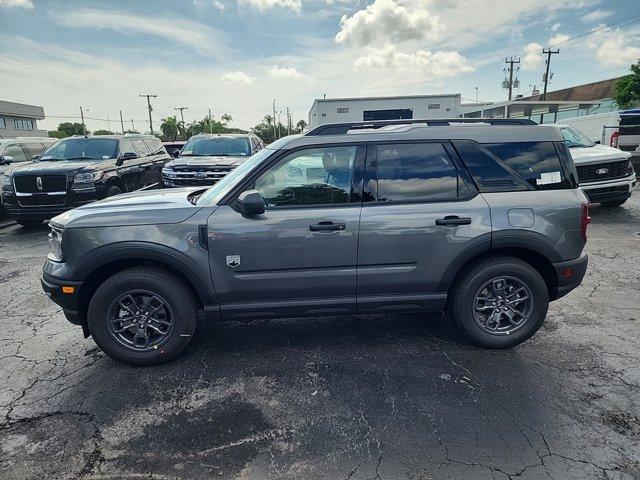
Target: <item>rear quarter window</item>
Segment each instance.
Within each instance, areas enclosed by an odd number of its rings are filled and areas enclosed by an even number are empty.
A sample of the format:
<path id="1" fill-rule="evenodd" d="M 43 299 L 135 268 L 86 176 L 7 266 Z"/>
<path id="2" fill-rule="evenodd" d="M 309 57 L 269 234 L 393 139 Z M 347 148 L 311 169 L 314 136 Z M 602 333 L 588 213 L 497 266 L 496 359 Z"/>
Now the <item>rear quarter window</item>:
<path id="1" fill-rule="evenodd" d="M 520 143 L 504 143 L 484 144 L 483 146 L 518 174 L 530 185 L 539 190 L 552 190 L 572 188 L 571 183 L 568 179 L 553 142 L 524 142 Z"/>

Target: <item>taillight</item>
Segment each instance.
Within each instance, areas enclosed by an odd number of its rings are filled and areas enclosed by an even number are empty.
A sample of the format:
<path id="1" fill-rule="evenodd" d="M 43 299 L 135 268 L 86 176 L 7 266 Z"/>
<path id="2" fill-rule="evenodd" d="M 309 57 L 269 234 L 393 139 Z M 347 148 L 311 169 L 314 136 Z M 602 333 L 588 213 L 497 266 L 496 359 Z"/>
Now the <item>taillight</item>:
<path id="1" fill-rule="evenodd" d="M 610 146 L 616 148 L 618 147 L 618 142 L 619 132 L 613 132 L 611 136 L 610 142 Z"/>
<path id="2" fill-rule="evenodd" d="M 581 223 L 580 232 L 581 236 L 586 243 L 587 240 L 587 226 L 591 223 L 591 218 L 589 215 L 589 204 L 581 204 Z"/>

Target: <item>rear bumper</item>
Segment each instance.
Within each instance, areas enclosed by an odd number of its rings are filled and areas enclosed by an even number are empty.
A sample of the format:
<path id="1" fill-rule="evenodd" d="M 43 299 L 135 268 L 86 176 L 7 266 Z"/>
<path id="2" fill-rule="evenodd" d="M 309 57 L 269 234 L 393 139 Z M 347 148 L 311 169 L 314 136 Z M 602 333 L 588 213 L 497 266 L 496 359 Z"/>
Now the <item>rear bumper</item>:
<path id="1" fill-rule="evenodd" d="M 557 294 L 554 299 L 558 299 L 564 296 L 581 284 L 582 281 L 586 273 L 588 262 L 588 255 L 584 252 L 581 256 L 573 260 L 562 262 L 552 263 L 557 276 Z"/>
<path id="2" fill-rule="evenodd" d="M 51 300 L 62 308 L 66 318 L 72 323 L 80 326 L 82 323 L 78 313 L 78 293 L 83 282 L 63 280 L 44 273 L 41 279 L 42 289 Z M 63 293 L 63 286 L 68 287 L 74 287 L 73 293 Z"/>

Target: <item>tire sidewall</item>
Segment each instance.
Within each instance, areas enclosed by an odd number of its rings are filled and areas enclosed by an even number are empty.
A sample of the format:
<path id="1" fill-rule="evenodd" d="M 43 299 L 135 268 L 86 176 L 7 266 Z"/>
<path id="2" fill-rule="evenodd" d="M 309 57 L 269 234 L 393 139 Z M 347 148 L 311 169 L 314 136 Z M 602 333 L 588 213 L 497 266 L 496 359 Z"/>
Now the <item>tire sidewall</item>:
<path id="1" fill-rule="evenodd" d="M 462 303 L 457 306 L 458 320 L 468 337 L 481 346 L 492 348 L 508 348 L 516 345 L 528 339 L 540 328 L 547 314 L 549 299 L 547 287 L 539 273 L 531 267 L 516 262 L 512 263 L 490 265 L 467 278 L 463 292 L 456 301 Z M 534 304 L 531 316 L 523 326 L 511 334 L 505 335 L 493 335 L 482 330 L 474 318 L 474 307 L 475 297 L 480 288 L 488 281 L 499 276 L 507 276 L 516 278 L 527 285 L 533 295 Z"/>
<path id="2" fill-rule="evenodd" d="M 121 188 L 116 185 L 111 185 L 113 186 L 110 186 L 107 192 L 107 197 L 110 197 L 121 194 L 123 193 L 121 189 Z"/>
<path id="3" fill-rule="evenodd" d="M 134 365 L 151 365 L 166 362 L 178 355 L 188 344 L 195 330 L 196 316 L 194 301 L 186 301 L 179 291 L 173 290 L 171 286 L 159 279 L 144 275 L 132 274 L 130 275 L 113 277 L 105 282 L 95 293 L 90 303 L 88 310 L 87 321 L 90 332 L 98 346 L 110 356 L 120 361 Z M 144 289 L 158 294 L 168 303 L 174 315 L 174 328 L 170 338 L 157 349 L 144 352 L 136 352 L 125 347 L 117 342 L 110 334 L 108 328 L 107 310 L 114 299 L 126 292 L 135 289 Z"/>

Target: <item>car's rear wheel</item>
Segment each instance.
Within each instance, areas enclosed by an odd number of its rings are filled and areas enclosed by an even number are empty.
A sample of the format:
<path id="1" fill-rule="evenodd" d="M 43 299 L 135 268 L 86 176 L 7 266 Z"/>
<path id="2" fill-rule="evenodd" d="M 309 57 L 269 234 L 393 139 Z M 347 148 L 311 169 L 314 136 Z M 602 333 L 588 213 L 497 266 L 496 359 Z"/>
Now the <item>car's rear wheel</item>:
<path id="1" fill-rule="evenodd" d="M 29 229 L 38 227 L 43 223 L 44 219 L 44 217 L 19 217 L 15 219 L 17 223 L 18 223 L 24 227 Z"/>
<path id="2" fill-rule="evenodd" d="M 107 197 L 110 197 L 121 194 L 123 193 L 121 189 L 121 188 L 116 185 L 111 185 L 107 191 Z"/>
<path id="3" fill-rule="evenodd" d="M 490 348 L 510 348 L 523 342 L 532 336 L 541 326 L 546 316 L 549 300 L 548 288 L 540 273 L 529 264 L 517 258 L 504 255 L 496 255 L 487 258 L 473 265 L 463 272 L 453 289 L 449 310 L 453 320 L 461 332 L 468 340 L 477 345 Z"/>
<path id="4" fill-rule="evenodd" d="M 602 202 L 600 203 L 602 207 L 607 208 L 614 208 L 620 206 L 625 203 L 628 199 L 629 198 L 627 198 L 619 200 Z"/>
<path id="5" fill-rule="evenodd" d="M 88 310 L 88 327 L 96 343 L 103 351 L 116 360 L 132 365 L 152 365 L 167 362 L 182 352 L 189 342 L 195 330 L 197 319 L 197 308 L 194 296 L 185 282 L 173 274 L 160 268 L 146 267 L 138 267 L 122 271 L 109 278 L 97 289 L 90 302 Z"/>

